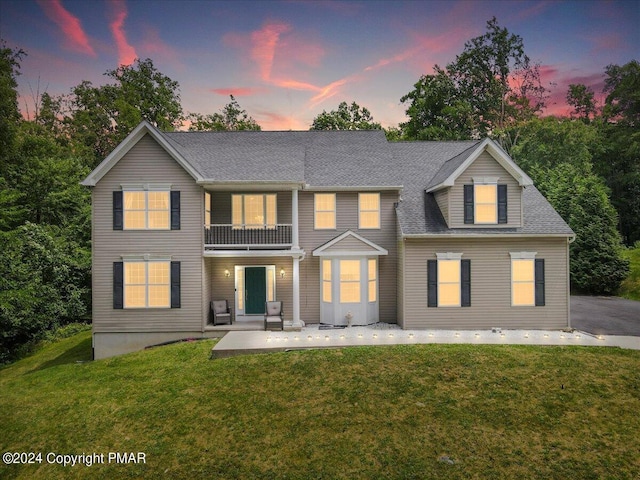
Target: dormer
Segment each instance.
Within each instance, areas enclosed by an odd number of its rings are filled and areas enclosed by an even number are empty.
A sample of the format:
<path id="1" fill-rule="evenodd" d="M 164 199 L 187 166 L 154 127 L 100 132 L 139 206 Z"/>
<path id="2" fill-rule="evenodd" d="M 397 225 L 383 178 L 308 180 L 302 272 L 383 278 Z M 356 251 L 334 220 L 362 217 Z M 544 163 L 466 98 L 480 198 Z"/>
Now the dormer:
<path id="1" fill-rule="evenodd" d="M 533 185 L 532 181 L 494 141 L 486 139 L 457 156 L 446 161 L 427 187 L 426 192 L 433 194 L 443 216 L 449 228 L 514 228 L 523 227 L 522 190 L 528 186 Z"/>

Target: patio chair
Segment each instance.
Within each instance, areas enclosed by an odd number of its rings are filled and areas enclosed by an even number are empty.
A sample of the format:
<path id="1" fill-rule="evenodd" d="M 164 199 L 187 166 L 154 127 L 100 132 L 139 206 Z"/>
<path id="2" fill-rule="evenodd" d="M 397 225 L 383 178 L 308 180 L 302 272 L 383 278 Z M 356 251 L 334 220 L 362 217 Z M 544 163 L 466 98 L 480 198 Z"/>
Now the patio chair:
<path id="1" fill-rule="evenodd" d="M 210 308 L 212 315 L 213 321 L 213 325 L 224 324 L 228 323 L 230 326 L 232 323 L 232 316 L 231 309 L 228 304 L 228 300 L 216 300 L 210 302 Z"/>
<path id="2" fill-rule="evenodd" d="M 283 316 L 283 305 L 281 301 L 269 301 L 265 303 L 265 308 L 264 325 L 265 331 L 270 329 L 268 328 L 274 326 L 279 326 L 281 331 L 284 329 Z"/>

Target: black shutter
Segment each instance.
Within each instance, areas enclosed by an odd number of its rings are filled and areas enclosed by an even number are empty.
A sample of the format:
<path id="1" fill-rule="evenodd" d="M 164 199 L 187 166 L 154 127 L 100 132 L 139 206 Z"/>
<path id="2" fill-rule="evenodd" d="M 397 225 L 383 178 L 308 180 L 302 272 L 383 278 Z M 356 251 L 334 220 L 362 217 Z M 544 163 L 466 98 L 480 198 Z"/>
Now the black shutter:
<path id="1" fill-rule="evenodd" d="M 170 191 L 171 226 L 171 230 L 180 230 L 180 191 Z"/>
<path id="2" fill-rule="evenodd" d="M 474 224 L 474 185 L 464 185 L 464 224 Z"/>
<path id="3" fill-rule="evenodd" d="M 180 262 L 172 261 L 171 264 L 171 308 L 181 308 L 181 300 L 180 287 L 181 281 L 180 277 L 181 271 L 181 266 Z"/>
<path id="4" fill-rule="evenodd" d="M 461 307 L 471 307 L 471 282 L 470 261 L 469 259 L 461 260 Z"/>
<path id="5" fill-rule="evenodd" d="M 437 267 L 437 260 L 427 260 L 428 273 L 428 307 L 438 307 L 438 298 Z"/>
<path id="6" fill-rule="evenodd" d="M 113 230 L 123 230 L 123 191 L 113 191 Z"/>
<path id="7" fill-rule="evenodd" d="M 123 309 L 123 262 L 113 262 L 113 309 Z"/>
<path id="8" fill-rule="evenodd" d="M 507 224 L 507 185 L 498 185 L 497 188 L 498 212 L 498 224 Z"/>
<path id="9" fill-rule="evenodd" d="M 535 259 L 535 306 L 545 306 L 545 259 Z"/>

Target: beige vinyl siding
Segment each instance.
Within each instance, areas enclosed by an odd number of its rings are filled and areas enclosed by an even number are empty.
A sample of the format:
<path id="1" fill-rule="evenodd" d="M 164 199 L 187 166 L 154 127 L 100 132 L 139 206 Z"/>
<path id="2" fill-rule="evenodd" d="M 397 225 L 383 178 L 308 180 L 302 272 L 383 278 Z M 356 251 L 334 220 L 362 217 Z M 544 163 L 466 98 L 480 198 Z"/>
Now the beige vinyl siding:
<path id="1" fill-rule="evenodd" d="M 237 313 L 235 307 L 235 265 L 252 266 L 275 265 L 276 281 L 276 300 L 282 301 L 285 314 L 284 318 L 287 322 L 292 320 L 293 306 L 293 290 L 292 286 L 293 272 L 293 261 L 291 257 L 257 257 L 227 258 L 205 257 L 206 268 L 209 275 L 210 293 L 211 300 L 221 300 L 226 299 L 233 308 L 234 317 Z M 231 274 L 229 278 L 225 277 L 224 273 L 227 268 Z M 280 275 L 281 268 L 285 270 L 284 280 Z"/>
<path id="2" fill-rule="evenodd" d="M 203 189 L 195 184 L 193 178 L 174 161 L 149 135 L 145 135 L 95 186 L 92 193 L 93 209 L 93 332 L 201 331 L 203 315 L 202 283 L 203 219 Z M 181 261 L 181 309 L 113 309 L 113 263 L 122 261 L 121 256 L 149 254 L 171 256 L 172 261 Z M 113 230 L 113 191 L 121 190 L 121 184 L 136 184 L 151 183 L 172 184 L 172 189 L 181 191 L 181 230 L 156 231 L 140 230 L 136 231 Z"/>
<path id="3" fill-rule="evenodd" d="M 378 257 L 379 293 L 379 320 L 386 322 L 396 322 L 397 313 L 396 308 L 397 250 L 396 217 L 394 205 L 398 200 L 398 192 L 381 192 L 380 229 L 358 229 L 358 192 L 336 192 L 336 230 L 314 230 L 314 196 L 312 192 L 299 192 L 299 231 L 300 245 L 306 253 L 306 257 L 300 264 L 300 291 L 301 319 L 308 323 L 318 323 L 320 318 L 320 258 L 312 255 L 312 251 L 348 230 L 352 231 L 387 250 L 389 255 Z"/>
<path id="4" fill-rule="evenodd" d="M 473 177 L 499 177 L 498 184 L 507 184 L 507 224 L 484 225 L 484 227 L 498 228 L 517 227 L 522 226 L 522 213 L 521 202 L 522 190 L 517 181 L 488 153 L 484 151 L 456 180 L 454 186 L 448 189 L 449 197 L 449 228 L 483 228 L 483 226 L 475 226 L 464 223 L 464 184 L 473 184 Z"/>
<path id="5" fill-rule="evenodd" d="M 356 238 L 352 237 L 347 237 L 338 242 L 334 244 L 330 247 L 324 250 L 325 253 L 335 251 L 359 252 L 368 251 L 373 252 L 377 252 L 377 250 L 371 246 L 363 242 Z"/>
<path id="6" fill-rule="evenodd" d="M 566 238 L 512 239 L 505 238 L 493 239 L 405 239 L 404 287 L 404 329 L 430 328 L 441 329 L 484 329 L 495 327 L 514 329 L 560 329 L 568 326 L 568 312 L 567 265 L 568 245 Z M 436 259 L 436 252 L 441 253 L 451 252 L 463 254 L 462 259 L 471 259 L 471 307 L 427 307 L 427 260 Z M 511 307 L 511 260 L 509 252 L 537 252 L 536 259 L 545 259 L 545 286 L 546 306 Z"/>
<path id="7" fill-rule="evenodd" d="M 444 218 L 448 226 L 450 224 L 449 215 L 449 188 L 445 188 L 437 191 L 434 195 L 437 203 Z"/>
<path id="8" fill-rule="evenodd" d="M 231 195 L 236 194 L 248 193 L 244 192 L 212 191 L 212 224 L 223 224 L 227 225 L 232 223 L 232 217 Z M 258 194 L 260 193 L 271 194 L 276 193 L 277 197 L 276 205 L 277 213 L 276 223 L 281 224 L 292 224 L 292 195 L 291 191 L 283 191 L 281 192 L 250 192 Z"/>

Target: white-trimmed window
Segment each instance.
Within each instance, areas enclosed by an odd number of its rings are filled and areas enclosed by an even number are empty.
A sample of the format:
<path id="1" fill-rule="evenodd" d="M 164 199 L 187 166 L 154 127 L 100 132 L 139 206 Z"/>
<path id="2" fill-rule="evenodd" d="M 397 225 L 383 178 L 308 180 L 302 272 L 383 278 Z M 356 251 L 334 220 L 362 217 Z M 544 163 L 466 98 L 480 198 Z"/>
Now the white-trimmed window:
<path id="1" fill-rule="evenodd" d="M 475 209 L 474 216 L 476 224 L 497 224 L 498 220 L 497 211 L 498 211 L 497 202 L 497 183 L 495 184 L 478 184 L 474 185 L 474 201 Z"/>
<path id="2" fill-rule="evenodd" d="M 233 228 L 276 228 L 276 211 L 277 199 L 276 194 L 232 194 L 232 220 Z"/>
<path id="3" fill-rule="evenodd" d="M 170 229 L 170 202 L 169 191 L 154 191 L 123 191 L 123 198 L 124 224 L 124 229 L 151 229 L 166 230 Z"/>
<path id="4" fill-rule="evenodd" d="M 170 278 L 170 261 L 148 261 L 138 262 L 126 261 L 124 264 L 124 290 L 123 294 L 124 302 L 124 308 L 169 308 L 171 305 Z"/>
<path id="5" fill-rule="evenodd" d="M 380 229 L 380 193 L 359 193 L 359 229 Z"/>
<path id="6" fill-rule="evenodd" d="M 328 303 L 332 302 L 332 259 L 322 259 L 322 301 Z"/>
<path id="7" fill-rule="evenodd" d="M 459 307 L 461 304 L 461 276 L 460 257 L 451 259 L 444 259 L 438 258 L 438 307 Z"/>
<path id="8" fill-rule="evenodd" d="M 340 303 L 361 303 L 361 264 L 360 260 L 339 260 L 340 270 Z"/>
<path id="9" fill-rule="evenodd" d="M 336 193 L 316 193 L 314 196 L 314 229 L 336 229 Z"/>
<path id="10" fill-rule="evenodd" d="M 511 290 L 512 306 L 535 306 L 535 260 L 536 252 L 511 252 Z"/>
<path id="11" fill-rule="evenodd" d="M 377 302 L 377 259 L 368 259 L 368 302 Z"/>

